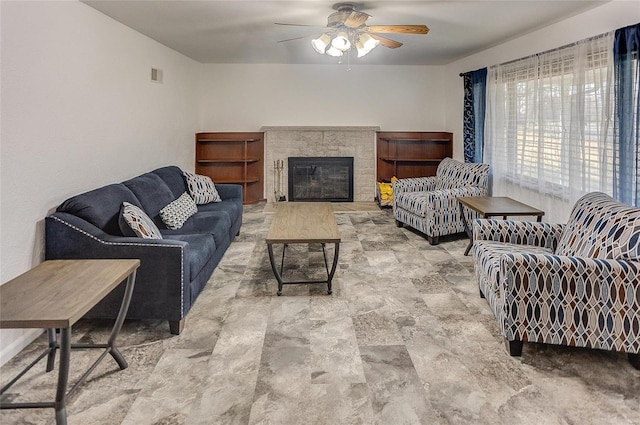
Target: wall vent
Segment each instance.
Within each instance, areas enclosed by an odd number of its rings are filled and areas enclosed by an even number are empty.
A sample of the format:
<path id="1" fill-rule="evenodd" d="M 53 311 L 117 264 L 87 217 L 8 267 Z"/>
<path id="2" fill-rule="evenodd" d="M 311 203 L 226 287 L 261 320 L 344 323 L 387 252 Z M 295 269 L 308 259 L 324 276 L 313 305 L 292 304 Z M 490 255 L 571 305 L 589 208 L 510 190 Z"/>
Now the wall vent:
<path id="1" fill-rule="evenodd" d="M 151 81 L 153 82 L 162 83 L 163 79 L 163 72 L 161 69 L 155 68 L 151 68 Z"/>

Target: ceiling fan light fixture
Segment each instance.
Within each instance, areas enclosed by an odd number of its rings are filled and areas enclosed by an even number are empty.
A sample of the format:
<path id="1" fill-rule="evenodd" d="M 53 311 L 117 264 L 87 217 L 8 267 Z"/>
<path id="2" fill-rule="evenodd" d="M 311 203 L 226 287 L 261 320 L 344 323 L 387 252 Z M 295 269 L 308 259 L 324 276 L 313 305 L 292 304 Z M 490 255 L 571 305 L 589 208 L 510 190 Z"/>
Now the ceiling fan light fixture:
<path id="1" fill-rule="evenodd" d="M 396 49 L 404 44 L 379 34 L 428 34 L 429 28 L 425 25 L 367 25 L 366 22 L 371 16 L 366 13 L 355 10 L 356 4 L 352 3 L 337 3 L 332 7 L 337 11 L 329 15 L 325 32 L 315 39 L 311 40 L 312 48 L 320 54 L 324 54 L 335 57 L 342 57 L 346 51 L 349 58 L 352 49 L 356 51 L 358 58 L 365 56 L 380 44 L 387 48 Z M 281 23 L 275 23 L 279 25 L 284 25 L 308 27 L 312 27 L 316 25 Z M 307 39 L 308 35 L 277 41 L 279 42 L 303 39 Z"/>
<path id="2" fill-rule="evenodd" d="M 349 50 L 351 46 L 351 41 L 350 43 L 348 35 L 345 31 L 341 31 L 337 33 L 337 34 L 331 42 L 331 46 L 336 49 L 342 52 Z"/>
<path id="3" fill-rule="evenodd" d="M 372 51 L 371 50 L 379 45 L 380 41 L 372 37 L 368 34 L 367 33 L 363 33 L 359 35 L 359 40 L 368 51 Z"/>
<path id="4" fill-rule="evenodd" d="M 358 40 L 356 43 L 357 57 L 360 58 L 364 56 L 370 52 L 371 50 L 366 49 L 361 41 Z"/>
<path id="5" fill-rule="evenodd" d="M 327 49 L 325 53 L 330 56 L 337 57 L 338 57 L 342 56 L 344 52 L 343 51 L 336 48 L 333 45 Z"/>
<path id="6" fill-rule="evenodd" d="M 319 54 L 324 54 L 326 50 L 328 45 L 330 44 L 331 38 L 329 34 L 325 33 L 316 39 L 313 39 L 311 42 L 312 46 L 316 52 L 321 53 Z"/>

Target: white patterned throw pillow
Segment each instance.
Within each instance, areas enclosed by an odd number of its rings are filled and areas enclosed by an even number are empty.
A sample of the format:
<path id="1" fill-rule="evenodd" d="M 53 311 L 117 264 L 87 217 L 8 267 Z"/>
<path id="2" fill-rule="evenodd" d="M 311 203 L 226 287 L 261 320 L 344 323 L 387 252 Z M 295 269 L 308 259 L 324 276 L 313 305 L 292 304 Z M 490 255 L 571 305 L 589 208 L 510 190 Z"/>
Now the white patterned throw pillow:
<path id="1" fill-rule="evenodd" d="M 127 202 L 123 202 L 121 209 L 121 216 L 134 233 L 139 237 L 147 239 L 162 239 L 162 236 L 159 230 L 155 224 L 141 208 Z"/>
<path id="2" fill-rule="evenodd" d="M 180 229 L 188 218 L 197 212 L 197 207 L 194 201 L 186 191 L 182 195 L 160 210 L 160 216 L 162 220 L 169 229 Z"/>
<path id="3" fill-rule="evenodd" d="M 207 176 L 190 173 L 191 172 L 183 172 L 186 179 L 188 189 L 191 196 L 194 200 L 196 204 L 206 204 L 212 202 L 220 202 L 222 201 L 211 178 Z"/>

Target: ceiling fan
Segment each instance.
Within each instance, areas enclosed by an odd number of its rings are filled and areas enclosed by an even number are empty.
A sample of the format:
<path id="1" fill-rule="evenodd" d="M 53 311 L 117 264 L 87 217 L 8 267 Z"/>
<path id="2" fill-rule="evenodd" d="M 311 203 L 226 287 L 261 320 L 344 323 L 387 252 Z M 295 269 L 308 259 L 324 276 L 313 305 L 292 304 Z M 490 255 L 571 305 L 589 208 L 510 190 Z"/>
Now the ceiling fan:
<path id="1" fill-rule="evenodd" d="M 312 40 L 312 47 L 319 53 L 337 57 L 341 56 L 355 46 L 358 58 L 366 55 L 379 44 L 392 49 L 400 47 L 402 43 L 378 34 L 428 34 L 429 28 L 425 25 L 366 25 L 366 21 L 371 16 L 366 13 L 355 10 L 354 3 L 337 3 L 333 7 L 336 11 L 328 16 L 327 25 L 320 36 Z M 309 27 L 314 27 L 313 25 L 280 23 L 274 23 L 278 25 Z M 283 42 L 302 39 L 310 36 L 305 36 L 278 41 Z"/>

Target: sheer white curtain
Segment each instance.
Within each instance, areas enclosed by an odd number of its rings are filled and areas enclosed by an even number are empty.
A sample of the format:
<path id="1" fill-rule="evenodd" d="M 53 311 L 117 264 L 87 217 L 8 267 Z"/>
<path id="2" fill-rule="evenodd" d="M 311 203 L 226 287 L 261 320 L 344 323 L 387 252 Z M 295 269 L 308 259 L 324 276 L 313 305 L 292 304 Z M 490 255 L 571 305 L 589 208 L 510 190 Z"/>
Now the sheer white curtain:
<path id="1" fill-rule="evenodd" d="M 487 101 L 485 131 L 485 161 L 491 164 L 493 176 L 493 196 L 508 196 L 544 210 L 548 222 L 565 222 L 575 201 L 586 192 L 599 191 L 612 194 L 613 165 L 613 43 L 614 31 L 548 52 L 489 68 L 487 78 Z"/>

